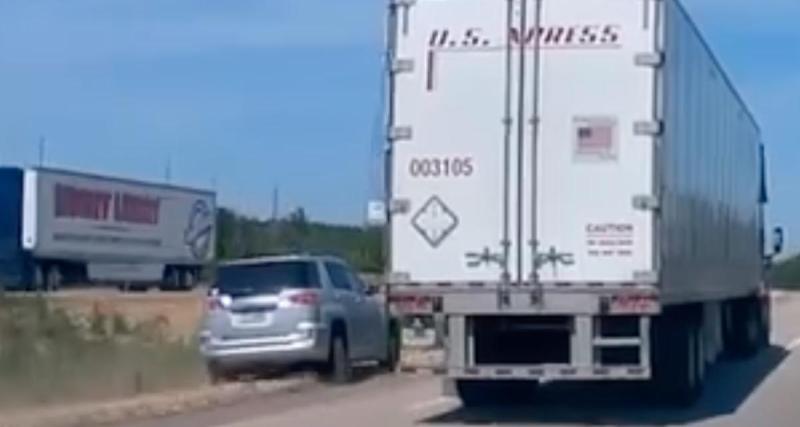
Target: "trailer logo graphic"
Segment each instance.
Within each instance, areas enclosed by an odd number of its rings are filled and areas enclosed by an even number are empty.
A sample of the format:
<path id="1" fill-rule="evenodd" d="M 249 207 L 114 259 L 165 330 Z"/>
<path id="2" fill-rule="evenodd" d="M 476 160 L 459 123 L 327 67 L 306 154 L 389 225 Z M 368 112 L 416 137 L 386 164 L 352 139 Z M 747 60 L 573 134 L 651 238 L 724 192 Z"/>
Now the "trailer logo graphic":
<path id="1" fill-rule="evenodd" d="M 192 207 L 189 217 L 187 227 L 184 233 L 184 242 L 189 248 L 196 260 L 205 259 L 209 254 L 211 247 L 213 224 L 214 219 L 212 210 L 206 201 L 202 200 L 197 200 Z"/>
<path id="2" fill-rule="evenodd" d="M 441 244 L 457 227 L 459 223 L 459 219 L 452 211 L 438 196 L 432 196 L 414 216 L 412 220 L 412 225 L 432 248 L 438 248 Z"/>

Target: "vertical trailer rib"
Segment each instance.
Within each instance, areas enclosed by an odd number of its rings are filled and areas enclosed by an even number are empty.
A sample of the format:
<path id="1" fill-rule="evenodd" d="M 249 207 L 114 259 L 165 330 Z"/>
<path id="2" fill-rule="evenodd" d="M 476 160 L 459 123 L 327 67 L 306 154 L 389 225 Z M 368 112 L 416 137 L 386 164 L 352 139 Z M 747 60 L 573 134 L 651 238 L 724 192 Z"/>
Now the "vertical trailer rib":
<path id="1" fill-rule="evenodd" d="M 503 127 L 504 125 L 503 170 L 503 235 L 501 243 L 503 256 L 501 281 L 503 286 L 508 286 L 510 281 L 509 263 L 511 238 L 510 233 L 510 190 L 511 182 L 510 180 L 512 116 L 511 95 L 512 87 L 512 48 L 511 31 L 513 24 L 513 12 L 514 0 L 507 0 L 506 4 L 507 8 L 506 24 L 505 69 L 504 106 Z"/>
<path id="2" fill-rule="evenodd" d="M 518 80 L 519 80 L 517 97 L 518 101 L 517 122 L 518 143 L 517 152 L 517 235 L 517 257 L 516 261 L 517 265 L 516 277 L 517 285 L 522 286 L 524 282 L 523 271 L 523 253 L 524 243 L 523 239 L 524 191 L 524 165 L 525 121 L 526 45 L 526 40 L 528 32 L 527 21 L 527 10 L 528 0 L 520 0 L 520 16 L 519 23 L 520 27 L 519 32 L 520 36 L 519 49 L 519 73 Z M 538 35 L 534 35 L 534 39 L 538 39 Z"/>
<path id="3" fill-rule="evenodd" d="M 391 207 L 393 196 L 393 165 L 394 159 L 392 133 L 395 117 L 395 76 L 391 66 L 396 56 L 398 24 L 397 26 L 397 3 L 393 0 L 389 0 L 385 45 L 385 65 L 387 72 L 387 89 L 385 127 L 384 168 L 384 204 L 387 222 L 383 231 L 384 240 L 383 245 L 384 271 L 387 277 L 392 271 L 391 247 L 392 243 L 392 226 L 393 216 L 391 212 Z"/>
<path id="4" fill-rule="evenodd" d="M 531 234 L 530 241 L 531 252 L 530 279 L 532 285 L 537 287 L 539 302 L 543 302 L 542 295 L 543 290 L 539 281 L 538 269 L 539 265 L 538 258 L 538 251 L 539 245 L 537 232 L 538 222 L 538 196 L 537 192 L 538 184 L 538 160 L 539 138 L 540 106 L 541 47 L 540 38 L 543 0 L 533 0 L 535 5 L 534 30 L 534 39 L 532 96 L 531 143 L 530 167 L 531 173 L 531 199 L 530 204 L 531 208 L 530 219 Z"/>

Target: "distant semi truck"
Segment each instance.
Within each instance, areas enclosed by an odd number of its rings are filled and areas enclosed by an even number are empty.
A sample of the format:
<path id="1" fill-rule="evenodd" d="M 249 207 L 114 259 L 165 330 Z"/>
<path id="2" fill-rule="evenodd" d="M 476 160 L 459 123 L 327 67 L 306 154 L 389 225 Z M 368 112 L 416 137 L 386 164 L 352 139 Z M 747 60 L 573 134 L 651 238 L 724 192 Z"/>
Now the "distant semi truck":
<path id="1" fill-rule="evenodd" d="M 441 372 L 466 404 L 480 403 L 483 398 L 509 398 L 521 386 L 552 381 L 653 381 L 662 395 L 678 403 L 692 403 L 701 391 L 707 368 L 722 353 L 750 354 L 767 345 L 770 333 L 770 306 L 763 271 L 767 261 L 782 248 L 782 230 L 776 229 L 772 253 L 767 255 L 763 208 L 767 200 L 762 140 L 756 121 L 679 1 L 543 0 L 394 0 L 391 4 L 389 40 L 389 90 L 388 199 L 391 300 L 408 324 L 429 325 L 435 315 L 445 320 L 441 341 L 447 349 Z"/>
<path id="2" fill-rule="evenodd" d="M 163 289 L 186 290 L 194 287 L 204 266 L 214 259 L 215 223 L 215 194 L 209 191 L 109 177 L 55 169 L 2 167 L 0 171 L 0 286 L 10 290 L 54 290 L 66 284 L 109 283 L 136 289 L 157 285 Z"/>

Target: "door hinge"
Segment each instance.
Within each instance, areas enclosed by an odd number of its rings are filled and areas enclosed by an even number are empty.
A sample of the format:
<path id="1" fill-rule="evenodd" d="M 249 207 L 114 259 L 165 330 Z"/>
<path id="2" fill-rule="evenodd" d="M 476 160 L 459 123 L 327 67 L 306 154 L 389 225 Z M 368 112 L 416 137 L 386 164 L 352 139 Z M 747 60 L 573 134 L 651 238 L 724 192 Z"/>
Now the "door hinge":
<path id="1" fill-rule="evenodd" d="M 411 126 L 395 126 L 390 128 L 389 133 L 389 139 L 393 141 L 397 141 L 408 140 L 412 139 L 413 133 Z"/>
<path id="2" fill-rule="evenodd" d="M 659 52 L 644 52 L 642 53 L 637 53 L 635 56 L 635 65 L 639 66 L 657 68 L 662 66 L 664 62 L 664 57 L 663 53 Z"/>
<path id="3" fill-rule="evenodd" d="M 636 210 L 651 211 L 658 211 L 660 208 L 660 202 L 658 197 L 650 195 L 637 195 L 633 197 L 633 206 Z"/>
<path id="4" fill-rule="evenodd" d="M 409 73 L 414 71 L 414 66 L 415 64 L 413 59 L 403 58 L 397 58 L 392 61 L 391 68 L 391 72 L 395 74 L 405 73 Z"/>
<path id="5" fill-rule="evenodd" d="M 409 211 L 410 213 L 411 203 L 409 199 L 393 199 L 390 201 L 389 212 L 392 214 L 407 214 Z"/>
<path id="6" fill-rule="evenodd" d="M 404 36 L 408 35 L 409 31 L 410 23 L 409 10 L 416 4 L 416 0 L 391 0 L 391 7 L 395 9 L 401 9 L 400 23 L 400 27 L 401 31 Z"/>
<path id="7" fill-rule="evenodd" d="M 651 120 L 649 121 L 638 121 L 634 123 L 634 134 L 638 136 L 658 136 L 662 134 L 663 130 L 663 125 L 662 121 L 658 120 Z"/>

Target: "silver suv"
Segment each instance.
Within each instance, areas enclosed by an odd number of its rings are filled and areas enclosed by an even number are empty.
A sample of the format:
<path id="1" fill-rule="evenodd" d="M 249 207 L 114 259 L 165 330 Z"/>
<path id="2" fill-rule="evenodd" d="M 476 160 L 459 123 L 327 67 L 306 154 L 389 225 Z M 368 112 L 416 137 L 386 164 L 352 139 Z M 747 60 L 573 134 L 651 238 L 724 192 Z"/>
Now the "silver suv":
<path id="1" fill-rule="evenodd" d="M 395 367 L 399 350 L 399 339 L 395 325 L 385 308 L 382 298 L 371 291 L 348 265 L 337 258 L 312 256 L 263 257 L 226 263 L 219 267 L 216 282 L 209 294 L 208 305 L 201 335 L 201 349 L 213 381 L 229 380 L 240 374 L 268 368 L 312 365 L 333 382 L 346 382 L 351 379 L 353 362 L 375 361 L 390 369 Z"/>

